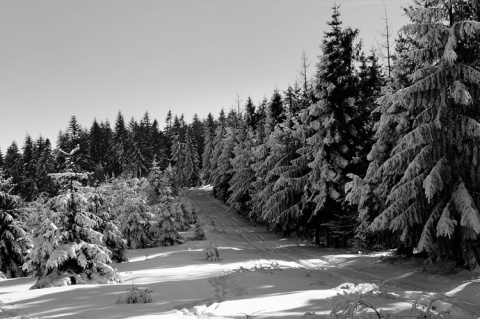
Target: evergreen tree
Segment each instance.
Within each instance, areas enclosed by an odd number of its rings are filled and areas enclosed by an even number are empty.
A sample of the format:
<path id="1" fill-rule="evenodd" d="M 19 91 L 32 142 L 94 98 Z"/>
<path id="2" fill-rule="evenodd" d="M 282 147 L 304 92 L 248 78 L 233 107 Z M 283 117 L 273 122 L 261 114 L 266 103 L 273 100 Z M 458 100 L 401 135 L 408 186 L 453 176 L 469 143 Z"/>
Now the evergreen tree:
<path id="1" fill-rule="evenodd" d="M 231 205 L 239 212 L 244 215 L 248 214 L 251 210 L 250 205 L 250 188 L 255 179 L 255 171 L 250 167 L 253 162 L 253 158 L 252 147 L 254 142 L 253 139 L 254 133 L 251 126 L 246 126 L 249 128 L 248 131 L 244 128 L 240 128 L 238 136 L 239 142 L 235 147 L 233 151 L 235 155 L 231 161 L 233 174 L 229 184 L 230 186 L 228 190 L 231 194 L 227 200 L 227 204 Z M 248 119 L 248 109 L 246 115 Z"/>
<path id="2" fill-rule="evenodd" d="M 4 165 L 4 158 L 3 153 L 0 147 L 0 169 L 3 169 Z"/>
<path id="3" fill-rule="evenodd" d="M 203 154 L 205 145 L 203 124 L 198 117 L 199 116 L 195 113 L 193 117 L 191 125 L 190 137 L 193 143 L 196 147 L 196 150 L 197 154 Z M 198 164 L 200 169 L 201 169 L 203 164 L 204 163 L 200 162 Z"/>
<path id="4" fill-rule="evenodd" d="M 46 193 L 49 197 L 56 194 L 56 188 L 53 181 L 48 174 L 55 173 L 55 159 L 52 153 L 51 144 L 49 140 L 50 139 L 46 139 L 44 144 L 43 149 L 37 164 L 36 170 L 36 174 L 37 186 L 39 193 Z"/>
<path id="5" fill-rule="evenodd" d="M 273 94 L 269 102 L 267 108 L 266 116 L 266 121 L 267 127 L 266 125 L 267 134 L 271 133 L 274 129 L 276 124 L 281 123 L 286 119 L 284 110 L 282 97 L 277 89 L 275 89 Z"/>
<path id="6" fill-rule="evenodd" d="M 164 134 L 165 138 L 165 146 L 166 154 L 165 154 L 167 161 L 171 159 L 172 155 L 171 153 L 172 145 L 171 145 L 173 138 L 173 116 L 171 110 L 169 110 L 166 117 L 165 122 Z"/>
<path id="7" fill-rule="evenodd" d="M 104 173 L 106 176 L 110 176 L 114 175 L 114 171 L 116 160 L 116 154 L 112 152 L 112 147 L 114 134 L 109 121 L 108 120 L 100 123 L 101 137 L 100 149 L 101 157 L 101 162 Z"/>
<path id="8" fill-rule="evenodd" d="M 174 135 L 172 144 L 172 148 L 171 152 L 172 156 L 172 168 L 174 172 L 176 186 L 177 184 L 180 188 L 186 186 L 186 176 L 184 170 L 185 166 L 184 145 L 181 140 L 180 135 Z"/>
<path id="9" fill-rule="evenodd" d="M 223 108 L 219 115 L 218 121 L 213 141 L 213 152 L 210 161 L 210 170 L 211 174 L 210 179 L 205 183 L 209 183 L 213 184 L 214 179 L 216 178 L 214 174 L 218 166 L 218 162 L 223 149 L 223 145 L 222 141 L 226 135 L 226 119 L 225 114 Z"/>
<path id="10" fill-rule="evenodd" d="M 102 161 L 104 156 L 102 148 L 102 131 L 100 126 L 95 118 L 90 129 L 89 136 L 90 140 L 89 145 L 89 153 L 90 157 L 93 162 L 94 165 L 102 165 Z"/>
<path id="11" fill-rule="evenodd" d="M 88 174 L 82 171 L 77 161 L 82 158 L 74 155 L 81 150 L 79 146 L 69 152 L 65 152 L 65 172 L 50 175 L 62 186 L 61 194 L 49 200 L 42 214 L 43 218 L 40 228 L 35 230 L 34 237 L 34 245 L 23 268 L 39 279 L 31 289 L 74 284 L 120 282 L 122 281 L 116 270 L 109 265 L 112 261 L 112 253 L 106 246 L 103 234 L 98 230 L 103 222 L 102 217 L 91 211 L 90 196 L 81 190 L 81 182 L 88 178 Z"/>
<path id="12" fill-rule="evenodd" d="M 25 223 L 21 222 L 22 217 L 21 202 L 20 197 L 10 194 L 11 184 L 12 178 L 4 179 L 2 170 L 0 168 L 0 274 L 3 273 L 9 278 L 13 278 L 25 275 L 21 268 L 25 261 L 25 257 L 28 251 L 31 247 L 31 242 L 28 238 L 25 230 L 26 228 Z"/>
<path id="13" fill-rule="evenodd" d="M 185 182 L 185 186 L 198 186 L 200 181 L 199 170 L 199 163 L 198 154 L 195 146 L 192 141 L 189 128 L 186 133 L 186 137 L 184 145 L 184 157 L 183 168 L 182 170 L 185 177 L 184 178 Z"/>
<path id="14" fill-rule="evenodd" d="M 152 122 L 151 131 L 151 142 L 153 151 L 154 161 L 158 162 L 159 167 L 163 169 L 168 166 L 168 160 L 167 153 L 166 145 L 167 145 L 165 136 L 161 130 L 159 129 L 159 125 L 156 119 Z"/>
<path id="15" fill-rule="evenodd" d="M 245 107 L 245 124 L 251 131 L 255 131 L 256 129 L 258 118 L 257 120 L 256 108 L 252 101 L 253 100 L 249 97 L 248 96 L 247 101 Z"/>
<path id="16" fill-rule="evenodd" d="M 37 162 L 34 155 L 35 151 L 34 147 L 34 143 L 31 137 L 27 134 L 25 138 L 23 147 L 22 148 L 22 156 L 24 167 L 25 176 L 24 179 L 21 196 L 27 201 L 31 201 L 36 194 L 37 191 L 36 186 L 36 168 Z"/>
<path id="17" fill-rule="evenodd" d="M 213 153 L 213 135 L 208 126 L 204 126 L 204 135 L 205 145 L 204 150 L 202 156 L 202 164 L 203 162 L 202 168 L 200 173 L 202 181 L 207 184 L 210 180 L 211 174 L 211 160 Z"/>
<path id="18" fill-rule="evenodd" d="M 25 171 L 22 157 L 19 151 L 19 148 L 14 140 L 11 145 L 7 149 L 7 151 L 4 160 L 4 173 L 7 178 L 11 177 L 13 187 L 12 194 L 17 195 L 21 195 L 24 191 Z"/>
<path id="19" fill-rule="evenodd" d="M 476 106 L 479 101 L 479 55 L 480 11 L 475 1 L 418 1 L 405 11 L 412 22 L 401 29 L 411 41 L 406 48 L 407 58 L 401 57 L 394 63 L 394 67 L 404 66 L 400 73 L 405 75 L 412 58 L 416 67 L 410 75 L 412 83 L 405 88 L 390 86 L 379 101 L 381 116 L 376 134 L 377 140 L 369 155 L 371 163 L 365 180 L 353 177 L 351 198 L 363 211 L 363 221 L 373 220 L 367 230 L 393 232 L 407 253 L 416 248 L 429 253 L 433 260 L 455 259 L 473 267 L 480 263 L 479 237 L 480 231 L 479 196 L 480 186 L 478 178 L 479 170 L 478 159 L 480 114 Z M 367 189 L 373 185 L 379 197 L 379 216 L 374 216 L 375 210 L 365 210 L 365 205 L 372 197 Z M 388 153 L 390 143 L 394 148 Z M 398 140 L 392 140 L 392 136 L 398 136 Z"/>
<path id="20" fill-rule="evenodd" d="M 126 147 L 127 171 L 131 176 L 139 178 L 145 176 L 148 171 L 149 162 L 149 155 L 151 154 L 150 145 L 147 144 L 146 140 L 148 137 L 148 133 L 149 125 L 142 121 L 140 124 L 135 121 L 133 117 L 132 117 L 129 123 L 129 139 L 127 140 Z"/>
<path id="21" fill-rule="evenodd" d="M 115 126 L 113 136 L 113 143 L 111 144 L 110 153 L 114 156 L 115 160 L 113 167 L 113 171 L 115 176 L 119 176 L 127 165 L 128 158 L 127 155 L 127 145 L 129 138 L 129 133 L 126 127 L 124 118 L 121 112 L 118 112 L 117 117 L 115 122 Z"/>
<path id="22" fill-rule="evenodd" d="M 212 173 L 213 195 L 221 200 L 226 201 L 230 195 L 229 188 L 229 183 L 232 176 L 232 167 L 231 160 L 234 155 L 233 151 L 238 141 L 236 137 L 238 130 L 228 126 L 225 130 L 225 136 L 222 140 L 218 141 L 218 147 L 215 145 L 213 160 L 215 160 L 215 155 L 218 154 L 216 161 L 216 166 Z M 221 136 L 221 131 L 218 136 Z"/>
<path id="23" fill-rule="evenodd" d="M 338 244 L 346 245 L 346 241 L 353 231 L 355 220 L 355 216 L 343 207 L 344 189 L 347 174 L 351 172 L 352 159 L 356 156 L 356 148 L 361 142 L 357 140 L 357 128 L 353 126 L 352 120 L 357 116 L 357 108 L 354 103 L 357 96 L 357 78 L 355 72 L 355 59 L 358 49 L 354 42 L 358 34 L 358 30 L 347 29 L 341 29 L 339 6 L 333 6 L 332 21 L 326 23 L 332 28 L 325 34 L 322 47 L 323 54 L 317 68 L 315 94 L 319 101 L 308 108 L 312 118 L 311 126 L 317 132 L 307 140 L 314 160 L 308 164 L 311 168 L 308 190 L 305 194 L 307 202 L 312 203 L 311 222 L 319 225 L 320 223 L 328 225 L 333 232 Z"/>

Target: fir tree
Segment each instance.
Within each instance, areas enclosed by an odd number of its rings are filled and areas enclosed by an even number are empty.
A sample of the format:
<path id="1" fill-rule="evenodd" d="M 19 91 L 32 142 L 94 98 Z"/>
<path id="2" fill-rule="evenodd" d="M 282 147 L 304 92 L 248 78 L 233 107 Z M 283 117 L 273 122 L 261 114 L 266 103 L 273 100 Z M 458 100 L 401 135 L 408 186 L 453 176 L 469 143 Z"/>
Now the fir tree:
<path id="1" fill-rule="evenodd" d="M 113 155 L 115 159 L 113 167 L 113 171 L 115 176 L 119 176 L 127 164 L 128 159 L 127 156 L 127 142 L 129 139 L 129 133 L 126 127 L 125 123 L 124 118 L 121 112 L 118 112 L 117 117 L 115 122 L 115 126 L 113 134 L 113 142 L 110 149 L 109 153 Z"/>
<path id="2" fill-rule="evenodd" d="M 474 1 L 418 1 L 406 11 L 412 23 L 401 29 L 410 40 L 405 56 L 400 56 L 393 67 L 404 67 L 400 74 L 404 76 L 412 59 L 416 67 L 410 75 L 411 83 L 404 88 L 391 85 L 379 102 L 381 115 L 376 134 L 377 140 L 369 155 L 371 162 L 366 179 L 353 178 L 351 198 L 365 209 L 363 219 L 371 221 L 367 230 L 393 232 L 401 245 L 411 252 L 415 247 L 420 251 L 427 251 L 433 260 L 456 259 L 473 268 L 480 263 L 480 252 L 478 244 L 480 230 L 479 198 L 480 185 L 478 180 L 479 168 L 478 157 L 480 116 L 476 106 L 479 101 L 479 87 L 480 71 L 478 67 L 480 47 L 479 39 L 480 27 L 479 11 Z M 375 217 L 375 210 L 364 208 L 372 196 L 368 190 L 371 186 L 378 195 L 379 215 Z M 394 148 L 388 153 L 391 143 Z M 392 135 L 398 138 L 392 140 Z"/>
<path id="3" fill-rule="evenodd" d="M 168 165 L 168 161 L 166 145 L 167 145 L 164 134 L 160 130 L 158 126 L 158 122 L 156 119 L 152 122 L 151 131 L 151 141 L 153 153 L 154 160 L 158 162 L 159 166 L 162 168 L 166 168 Z"/>
<path id="4" fill-rule="evenodd" d="M 225 137 L 219 141 L 219 145 L 215 147 L 213 160 L 215 160 L 215 155 L 219 154 L 216 162 L 216 166 L 212 173 L 212 178 L 213 192 L 214 196 L 226 202 L 230 194 L 228 190 L 229 188 L 229 183 L 232 176 L 232 169 L 231 160 L 234 155 L 233 151 L 238 141 L 236 135 L 238 130 L 228 126 L 225 130 Z"/>
<path id="5" fill-rule="evenodd" d="M 176 184 L 180 187 L 184 187 L 186 183 L 184 170 L 185 166 L 184 145 L 181 141 L 180 135 L 174 135 L 172 143 L 172 149 L 171 151 L 172 157 L 171 161 L 173 165 L 172 166 L 175 176 L 175 180 Z"/>
<path id="6" fill-rule="evenodd" d="M 2 170 L 0 168 L 0 273 L 4 273 L 9 279 L 25 275 L 21 268 L 25 261 L 25 257 L 31 247 L 31 242 L 28 238 L 25 230 L 26 228 L 25 223 L 21 222 L 21 216 L 22 214 L 20 197 L 10 194 L 11 184 L 12 178 L 4 179 Z"/>
<path id="7" fill-rule="evenodd" d="M 248 132 L 245 128 L 240 128 L 238 136 L 239 143 L 235 147 L 233 151 L 235 155 L 231 161 L 233 174 L 229 184 L 230 186 L 228 190 L 231 194 L 227 200 L 227 204 L 231 205 L 239 212 L 245 215 L 249 213 L 250 211 L 249 203 L 251 199 L 250 194 L 250 188 L 255 179 L 255 172 L 251 167 L 253 160 L 252 150 L 254 133 L 251 127 L 249 126 Z M 247 114 L 247 119 L 248 117 L 248 111 Z"/>
<path id="8" fill-rule="evenodd" d="M 202 164 L 203 162 L 202 168 L 200 173 L 202 181 L 207 184 L 210 180 L 211 172 L 211 160 L 213 153 L 213 135 L 208 126 L 204 126 L 204 136 L 205 144 L 204 151 L 202 155 Z"/>
<path id="9" fill-rule="evenodd" d="M 192 141 L 196 147 L 196 150 L 197 154 L 203 154 L 205 145 L 203 124 L 200 120 L 197 114 L 195 113 L 193 117 L 192 122 L 190 126 L 190 137 Z M 200 162 L 198 164 L 200 169 L 201 169 L 203 164 L 204 163 Z"/>
<path id="10" fill-rule="evenodd" d="M 35 151 L 34 148 L 34 144 L 32 138 L 27 134 L 25 138 L 24 144 L 22 148 L 22 156 L 24 168 L 25 175 L 22 190 L 22 197 L 27 201 L 31 201 L 37 192 L 36 185 L 36 169 L 37 162 L 34 155 Z"/>
<path id="11" fill-rule="evenodd" d="M 4 158 L 3 153 L 0 147 L 0 169 L 3 169 L 4 165 Z"/>
<path id="12" fill-rule="evenodd" d="M 66 164 L 63 173 L 51 174 L 62 186 L 61 194 L 49 200 L 42 214 L 43 218 L 40 228 L 35 230 L 34 237 L 34 245 L 23 268 L 39 279 L 31 289 L 74 284 L 120 282 L 122 281 L 116 270 L 109 265 L 112 261 L 112 253 L 106 246 L 103 234 L 97 230 L 103 219 L 90 210 L 89 196 L 81 191 L 81 181 L 87 179 L 88 174 L 81 171 L 76 161 L 80 157 L 75 157 L 75 153 L 80 151 L 79 146 L 69 152 L 62 151 L 65 155 Z"/>
<path id="13" fill-rule="evenodd" d="M 214 175 L 217 168 L 219 159 L 222 152 L 223 144 L 222 142 L 226 134 L 226 120 L 223 108 L 220 113 L 213 141 L 213 152 L 210 160 L 211 174 L 210 179 L 206 183 L 212 183 L 216 176 Z"/>
<path id="14" fill-rule="evenodd" d="M 4 160 L 4 173 L 7 178 L 11 177 L 13 187 L 12 194 L 19 195 L 23 193 L 24 188 L 25 174 L 25 170 L 22 157 L 20 153 L 16 142 L 14 141 L 8 148 Z"/>
<path id="15" fill-rule="evenodd" d="M 193 144 L 190 132 L 192 130 L 187 129 L 184 146 L 184 161 L 182 170 L 185 177 L 185 182 L 186 182 L 185 186 L 191 187 L 192 186 L 198 186 L 200 181 L 199 170 L 199 163 L 198 154 L 196 149 L 196 145 Z"/>
<path id="16" fill-rule="evenodd" d="M 358 34 L 358 30 L 342 29 L 340 18 L 339 7 L 334 5 L 333 10 L 332 21 L 327 23 L 332 29 L 325 33 L 322 48 L 323 54 L 317 68 L 315 94 L 319 101 L 308 108 L 312 119 L 311 126 L 317 132 L 307 140 L 314 160 L 308 164 L 312 170 L 310 174 L 310 182 L 308 190 L 305 194 L 306 200 L 312 204 L 311 222 L 327 224 L 335 233 L 337 240 L 341 238 L 343 246 L 353 230 L 355 217 L 342 206 L 344 195 L 344 186 L 346 182 L 346 176 L 352 169 L 352 160 L 355 156 L 358 144 L 357 135 L 357 129 L 351 121 L 357 116 L 357 108 L 354 103 L 357 93 L 357 80 L 354 65 L 358 49 L 354 42 Z"/>
<path id="17" fill-rule="evenodd" d="M 57 189 L 52 179 L 49 174 L 55 173 L 55 159 L 52 153 L 51 144 L 49 140 L 50 139 L 46 139 L 44 144 L 43 149 L 38 161 L 36 169 L 36 173 L 37 187 L 40 194 L 43 193 L 47 194 L 48 196 L 52 196 L 56 194 Z"/>

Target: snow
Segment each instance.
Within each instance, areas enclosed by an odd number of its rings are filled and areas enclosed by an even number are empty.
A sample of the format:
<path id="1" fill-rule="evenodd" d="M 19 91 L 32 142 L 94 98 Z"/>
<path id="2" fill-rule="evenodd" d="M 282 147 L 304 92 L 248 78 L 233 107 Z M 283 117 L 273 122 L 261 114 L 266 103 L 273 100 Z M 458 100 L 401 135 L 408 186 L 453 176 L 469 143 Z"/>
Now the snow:
<path id="1" fill-rule="evenodd" d="M 472 314 L 480 314 L 480 278 L 471 273 L 441 277 L 421 274 L 411 269 L 376 263 L 379 255 L 351 254 L 332 249 L 298 245 L 294 239 L 283 238 L 251 225 L 237 216 L 221 203 L 210 196 L 209 188 L 187 190 L 187 197 L 193 199 L 208 240 L 200 241 L 188 241 L 180 245 L 147 249 L 133 249 L 128 251 L 129 263 L 114 264 L 123 280 L 123 284 L 80 285 L 29 290 L 36 280 L 29 278 L 0 280 L 0 318 L 129 318 L 248 318 L 321 318 L 330 311 L 331 298 L 335 298 L 337 293 L 350 292 L 386 291 L 390 297 L 375 296 L 368 300 L 376 307 L 395 313 L 409 313 L 414 300 L 423 298 L 430 293 L 448 294 L 454 307 L 452 318 L 475 318 Z M 152 303 L 142 304 L 114 304 L 118 297 L 133 287 L 151 290 Z M 211 239 L 217 244 L 220 261 L 206 261 L 203 249 L 208 246 Z M 206 223 L 216 218 L 216 228 Z"/>

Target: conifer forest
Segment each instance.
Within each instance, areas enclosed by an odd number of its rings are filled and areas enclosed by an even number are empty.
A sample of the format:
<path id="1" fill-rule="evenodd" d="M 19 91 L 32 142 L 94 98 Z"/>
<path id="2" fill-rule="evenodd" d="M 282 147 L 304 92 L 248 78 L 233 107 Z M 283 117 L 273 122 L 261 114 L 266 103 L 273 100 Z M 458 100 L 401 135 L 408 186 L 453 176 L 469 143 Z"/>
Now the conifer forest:
<path id="1" fill-rule="evenodd" d="M 271 97 L 258 101 L 237 98 L 236 105 L 204 118 L 195 115 L 191 120 L 169 110 L 164 120 L 152 119 L 147 111 L 140 119 L 125 119 L 120 111 L 111 120 L 93 121 L 89 127 L 82 127 L 74 114 L 68 123 L 60 124 L 56 141 L 27 135 L 21 145 L 13 141 L 0 156 L 0 278 L 35 277 L 34 289 L 66 285 L 124 283 L 115 265 L 128 262 L 127 251 L 179 245 L 188 240 L 179 234 L 193 229 L 197 241 L 206 237 L 198 218 L 199 209 L 184 196 L 187 190 L 210 185 L 214 197 L 230 207 L 226 214 L 234 215 L 269 233 L 307 243 L 318 249 L 334 249 L 362 254 L 389 251 L 396 256 L 420 258 L 425 265 L 453 264 L 456 269 L 478 271 L 480 262 L 480 2 L 475 0 L 414 0 L 405 10 L 410 22 L 393 35 L 395 46 L 387 53 L 363 48 L 359 29 L 343 26 L 340 6 L 333 6 L 327 32 L 318 36 L 322 55 L 311 59 L 304 54 L 299 61 L 299 76 L 292 80 L 293 85 L 265 93 Z M 213 262 L 220 256 L 217 247 L 212 241 L 206 257 Z"/>

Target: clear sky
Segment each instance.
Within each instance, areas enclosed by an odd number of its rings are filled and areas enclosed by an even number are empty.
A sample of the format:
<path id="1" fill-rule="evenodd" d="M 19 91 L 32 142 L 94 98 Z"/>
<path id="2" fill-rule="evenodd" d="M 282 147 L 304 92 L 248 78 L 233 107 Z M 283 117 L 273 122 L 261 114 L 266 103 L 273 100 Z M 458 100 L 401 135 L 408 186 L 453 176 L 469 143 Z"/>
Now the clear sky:
<path id="1" fill-rule="evenodd" d="M 202 119 L 211 111 L 216 117 L 221 108 L 229 109 L 233 105 L 238 94 L 243 101 L 250 95 L 256 104 L 265 96 L 269 98 L 276 87 L 283 90 L 297 78 L 302 50 L 306 51 L 311 63 L 310 70 L 313 74 L 320 51 L 319 46 L 331 17 L 334 0 L 84 0 L 80 1 L 66 0 L 0 0 L 0 147 L 4 153 L 14 139 L 22 147 L 27 132 L 35 139 L 40 135 L 51 140 L 54 145 L 59 130 L 65 128 L 71 116 L 75 115 L 82 126 L 90 126 L 95 117 L 98 121 L 109 119 L 112 125 L 119 110 L 128 121 L 132 116 L 138 119 L 148 110 L 151 119 L 155 118 L 163 125 L 167 111 L 171 109 L 174 114 L 184 114 L 188 122 L 196 112 Z M 375 43 L 374 37 L 379 38 L 377 30 L 383 29 L 384 2 L 393 28 L 397 30 L 407 22 L 400 7 L 408 5 L 409 0 L 338 0 L 344 25 L 360 29 L 360 35 L 368 51 Z"/>

